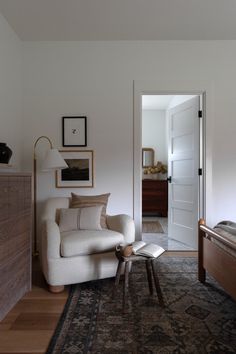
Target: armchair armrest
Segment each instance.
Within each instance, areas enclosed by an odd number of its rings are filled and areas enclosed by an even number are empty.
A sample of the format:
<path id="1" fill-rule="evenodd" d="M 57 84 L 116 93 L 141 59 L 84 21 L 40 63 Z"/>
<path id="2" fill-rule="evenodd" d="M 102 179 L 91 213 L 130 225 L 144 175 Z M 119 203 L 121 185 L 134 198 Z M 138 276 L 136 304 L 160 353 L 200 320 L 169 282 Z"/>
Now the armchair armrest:
<path id="1" fill-rule="evenodd" d="M 125 242 L 129 243 L 134 242 L 135 238 L 135 228 L 134 221 L 130 216 L 123 214 L 119 215 L 110 216 L 108 214 L 106 220 L 107 222 L 108 228 L 114 231 L 116 231 L 124 235 Z"/>
<path id="2" fill-rule="evenodd" d="M 45 220 L 43 229 L 42 240 L 42 258 L 47 257 L 47 259 L 58 258 L 60 258 L 60 245 L 61 241 L 60 236 L 60 231 L 58 226 L 56 222 L 50 219 L 49 220 Z"/>

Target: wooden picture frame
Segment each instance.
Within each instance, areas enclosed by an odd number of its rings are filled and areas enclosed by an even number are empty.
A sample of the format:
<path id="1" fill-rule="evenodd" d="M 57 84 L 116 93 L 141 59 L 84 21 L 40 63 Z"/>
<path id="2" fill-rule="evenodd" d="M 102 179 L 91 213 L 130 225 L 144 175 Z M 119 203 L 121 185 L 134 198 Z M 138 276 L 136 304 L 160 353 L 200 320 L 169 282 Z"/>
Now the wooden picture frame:
<path id="1" fill-rule="evenodd" d="M 143 168 L 152 167 L 154 165 L 155 153 L 154 149 L 150 148 L 142 148 L 142 166 Z"/>
<path id="2" fill-rule="evenodd" d="M 56 170 L 56 188 L 90 188 L 94 187 L 94 165 L 93 150 L 60 150 L 60 153 L 68 165 L 70 167 L 60 170 Z"/>
<path id="3" fill-rule="evenodd" d="M 83 116 L 77 116 L 75 117 L 70 116 L 66 117 L 62 117 L 62 145 L 65 147 L 83 147 L 87 146 L 87 117 Z"/>

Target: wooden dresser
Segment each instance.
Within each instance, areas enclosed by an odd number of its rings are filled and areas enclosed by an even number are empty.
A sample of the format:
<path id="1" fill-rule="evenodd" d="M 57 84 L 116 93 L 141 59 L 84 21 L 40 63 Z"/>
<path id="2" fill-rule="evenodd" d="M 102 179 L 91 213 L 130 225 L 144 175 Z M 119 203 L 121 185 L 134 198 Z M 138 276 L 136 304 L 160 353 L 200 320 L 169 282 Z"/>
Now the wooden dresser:
<path id="1" fill-rule="evenodd" d="M 150 215 L 157 214 L 164 217 L 167 217 L 168 213 L 168 182 L 165 180 L 157 180 L 146 179 L 142 180 L 142 214 L 145 215 Z"/>
<path id="2" fill-rule="evenodd" d="M 31 289 L 31 224 L 32 220 L 31 213 L 31 206 L 32 202 L 31 193 L 31 175 L 24 173 L 0 173 L 0 321 L 15 304 L 25 293 Z"/>

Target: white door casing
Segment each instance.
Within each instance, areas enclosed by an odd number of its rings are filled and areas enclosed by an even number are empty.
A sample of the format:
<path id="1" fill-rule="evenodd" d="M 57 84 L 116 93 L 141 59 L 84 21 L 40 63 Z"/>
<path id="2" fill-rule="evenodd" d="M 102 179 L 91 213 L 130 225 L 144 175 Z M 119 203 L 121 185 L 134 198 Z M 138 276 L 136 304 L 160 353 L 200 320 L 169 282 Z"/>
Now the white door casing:
<path id="1" fill-rule="evenodd" d="M 141 232 L 142 218 L 142 190 L 141 186 L 142 172 L 142 157 L 141 153 L 142 147 L 142 95 L 152 94 L 155 95 L 185 95 L 189 94 L 194 95 L 202 95 L 203 99 L 203 135 L 202 139 L 203 153 L 203 163 L 202 161 L 203 173 L 202 179 L 203 185 L 203 213 L 200 217 L 205 217 L 210 226 L 214 225 L 212 212 L 214 203 L 213 196 L 212 169 L 213 140 L 214 104 L 214 81 L 185 79 L 169 80 L 161 77 L 157 79 L 136 80 L 133 81 L 133 91 L 134 95 L 133 108 L 134 108 L 133 115 L 134 120 L 133 123 L 133 152 L 134 156 L 133 171 L 133 217 L 135 222 L 136 234 L 136 239 L 139 240 L 142 236 Z M 165 73 L 162 74 L 166 77 Z"/>
<path id="2" fill-rule="evenodd" d="M 197 249 L 198 242 L 197 233 L 197 227 L 199 215 L 199 152 L 200 136 L 199 127 L 199 115 L 198 117 L 200 98 L 197 96 L 167 111 L 168 121 L 168 133 L 169 137 L 168 148 L 168 175 L 172 178 L 169 182 L 168 195 L 168 237 L 175 239 L 188 245 L 194 249 Z"/>

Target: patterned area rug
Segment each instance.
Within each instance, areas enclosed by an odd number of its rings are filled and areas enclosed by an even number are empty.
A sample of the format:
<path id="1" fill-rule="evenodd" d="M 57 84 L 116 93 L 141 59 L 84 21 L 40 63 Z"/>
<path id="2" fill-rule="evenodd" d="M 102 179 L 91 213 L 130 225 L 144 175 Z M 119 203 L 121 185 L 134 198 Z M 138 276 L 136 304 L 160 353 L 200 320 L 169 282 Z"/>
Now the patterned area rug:
<path id="1" fill-rule="evenodd" d="M 209 277 L 206 286 L 197 281 L 197 258 L 166 257 L 162 255 L 156 262 L 166 307 L 160 307 L 156 296 L 149 297 L 146 275 L 143 263 L 133 265 L 131 278 L 128 313 L 122 314 L 122 281 L 114 296 L 114 279 L 108 279 L 80 284 L 71 287 L 70 294 L 63 314 L 48 349 L 47 354 L 95 353 L 100 354 L 169 354 L 174 353 L 201 354 L 206 353 L 217 354 L 236 353 L 236 303 Z"/>
<path id="2" fill-rule="evenodd" d="M 145 233 L 164 233 L 163 229 L 160 223 L 158 222 L 160 221 L 143 221 L 142 224 L 142 232 Z"/>

